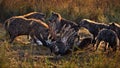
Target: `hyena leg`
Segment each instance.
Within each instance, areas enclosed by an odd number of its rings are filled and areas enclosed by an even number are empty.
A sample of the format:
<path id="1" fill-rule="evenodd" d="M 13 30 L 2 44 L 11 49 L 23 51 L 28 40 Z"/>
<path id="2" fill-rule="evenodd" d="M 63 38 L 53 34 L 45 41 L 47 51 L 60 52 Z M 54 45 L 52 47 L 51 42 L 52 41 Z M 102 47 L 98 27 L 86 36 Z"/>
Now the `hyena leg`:
<path id="1" fill-rule="evenodd" d="M 5 40 L 10 41 L 10 34 L 7 30 L 5 34 L 4 37 L 5 35 Z"/>
<path id="2" fill-rule="evenodd" d="M 92 42 L 94 48 L 96 41 L 94 36 Z"/>
<path id="3" fill-rule="evenodd" d="M 98 47 L 100 43 L 100 41 L 99 40 L 96 40 L 96 51 Z"/>
<path id="4" fill-rule="evenodd" d="M 35 38 L 34 34 L 30 33 L 31 41 L 33 43 L 37 43 Z"/>
<path id="5" fill-rule="evenodd" d="M 33 34 L 30 34 L 31 40 L 32 38 L 32 43 L 34 43 L 38 45 L 42 45 L 41 39 L 40 41 L 37 36 Z"/>
<path id="6" fill-rule="evenodd" d="M 114 52 L 116 52 L 117 48 L 117 46 L 115 45 L 110 45 Z"/>
<path id="7" fill-rule="evenodd" d="M 105 44 L 104 51 L 106 51 L 107 43 L 106 41 Z M 109 46 L 108 45 L 108 47 L 109 47 Z"/>
<path id="8" fill-rule="evenodd" d="M 10 35 L 10 39 L 9 43 L 12 43 L 14 40 L 16 36 L 12 35 Z"/>
<path id="9" fill-rule="evenodd" d="M 76 36 L 78 40 L 76 41 L 80 41 L 80 37 L 78 33 L 77 36 Z"/>
<path id="10" fill-rule="evenodd" d="M 120 43 L 117 43 L 117 49 L 120 50 Z"/>
<path id="11" fill-rule="evenodd" d="M 27 39 L 30 39 L 29 35 L 27 35 Z"/>

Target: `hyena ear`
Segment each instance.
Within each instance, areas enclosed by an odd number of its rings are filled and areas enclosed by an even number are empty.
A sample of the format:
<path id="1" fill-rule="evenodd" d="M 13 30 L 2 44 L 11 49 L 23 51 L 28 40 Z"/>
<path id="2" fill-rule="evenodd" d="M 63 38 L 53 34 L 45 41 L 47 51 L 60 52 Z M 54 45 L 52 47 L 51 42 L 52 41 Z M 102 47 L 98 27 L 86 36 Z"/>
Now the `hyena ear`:
<path id="1" fill-rule="evenodd" d="M 51 11 L 53 12 L 51 13 L 53 16 L 60 17 L 60 14 L 56 12 Z"/>
<path id="2" fill-rule="evenodd" d="M 116 23 L 112 23 L 110 24 L 114 26 L 115 24 Z"/>
<path id="3" fill-rule="evenodd" d="M 42 17 L 45 17 L 47 15 L 43 14 L 42 13 Z"/>
<path id="4" fill-rule="evenodd" d="M 56 14 L 53 10 L 51 13 L 52 15 Z"/>

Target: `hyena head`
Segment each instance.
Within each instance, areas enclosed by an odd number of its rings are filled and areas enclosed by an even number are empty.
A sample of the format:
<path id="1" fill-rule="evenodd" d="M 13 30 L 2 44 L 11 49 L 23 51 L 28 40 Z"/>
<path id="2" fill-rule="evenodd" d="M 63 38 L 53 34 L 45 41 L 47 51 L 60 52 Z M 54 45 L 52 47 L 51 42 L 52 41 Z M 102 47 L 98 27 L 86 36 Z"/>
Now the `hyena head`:
<path id="1" fill-rule="evenodd" d="M 52 13 L 49 19 L 50 22 L 60 22 L 61 18 L 61 15 L 59 13 L 53 12 Z"/>
<path id="2" fill-rule="evenodd" d="M 114 23 L 110 23 L 109 25 L 109 29 L 116 31 L 116 29 L 117 25 Z"/>
<path id="3" fill-rule="evenodd" d="M 84 19 L 79 22 L 79 26 L 82 27 L 88 28 L 90 25 L 90 23 L 93 21 L 86 19 Z"/>

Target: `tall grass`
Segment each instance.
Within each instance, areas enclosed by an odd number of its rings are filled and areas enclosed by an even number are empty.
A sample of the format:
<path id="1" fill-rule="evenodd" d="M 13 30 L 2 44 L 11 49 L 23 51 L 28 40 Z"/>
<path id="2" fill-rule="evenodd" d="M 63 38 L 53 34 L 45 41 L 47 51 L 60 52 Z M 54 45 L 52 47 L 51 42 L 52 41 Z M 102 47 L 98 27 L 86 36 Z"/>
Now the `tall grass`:
<path id="1" fill-rule="evenodd" d="M 49 56 L 48 54 L 46 58 L 45 56 L 47 55 L 44 55 L 33 53 L 37 51 L 40 53 L 44 52 L 40 49 L 37 49 L 40 47 L 33 46 L 32 48 L 30 44 L 26 44 L 17 42 L 14 42 L 14 44 L 9 44 L 8 41 L 4 41 L 3 43 L 0 39 L 0 68 L 120 68 L 120 54 L 119 50 L 115 55 L 114 53 L 110 53 L 106 54 L 107 53 L 100 53 L 94 52 L 88 51 L 90 52 L 83 50 L 82 52 L 81 50 L 75 53 L 68 55 L 65 56 L 59 59 L 55 59 L 55 57 L 51 58 L 47 57 Z M 32 11 L 38 11 L 42 12 L 46 14 L 46 18 L 48 18 L 52 10 L 53 11 L 60 13 L 64 18 L 77 22 L 84 18 L 87 18 L 95 21 L 107 23 L 112 22 L 119 22 L 120 20 L 120 0 L 0 0 L 0 21 L 2 21 L 2 23 L 8 18 L 12 16 L 25 14 Z M 3 32 L 4 33 L 0 33 L 0 38 L 4 39 L 4 37 L 3 37 L 5 33 Z M 0 29 L 0 31 L 3 31 L 1 28 Z M 43 51 L 47 51 L 46 49 Z M 43 46 L 42 49 L 44 49 Z"/>
<path id="2" fill-rule="evenodd" d="M 50 1 L 46 0 L 26 0 L 28 1 L 22 0 L 1 0 L 0 2 L 0 6 L 2 10 L 1 11 L 1 20 L 4 20 L 12 16 L 16 15 L 20 15 L 33 11 L 39 11 L 45 13 L 47 18 L 48 18 L 51 11 L 59 12 L 64 18 L 78 22 L 82 19 L 84 18 L 88 18 L 92 20 L 96 20 L 95 21 L 108 23 L 109 22 L 118 22 L 120 21 L 119 16 L 120 18 L 120 1 L 118 0 L 109 0 L 111 1 L 107 0 L 84 0 L 86 1 L 80 0 L 48 0 Z"/>

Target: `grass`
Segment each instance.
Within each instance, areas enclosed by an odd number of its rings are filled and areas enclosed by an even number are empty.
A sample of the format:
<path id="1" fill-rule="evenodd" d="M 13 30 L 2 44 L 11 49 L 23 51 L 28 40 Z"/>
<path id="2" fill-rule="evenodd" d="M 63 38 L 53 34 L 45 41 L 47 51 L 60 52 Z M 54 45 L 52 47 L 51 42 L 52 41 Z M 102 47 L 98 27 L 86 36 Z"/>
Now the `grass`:
<path id="1" fill-rule="evenodd" d="M 31 45 L 33 44 L 27 43 L 27 44 L 23 42 L 27 42 L 28 42 L 26 38 L 26 37 L 27 36 L 22 36 L 24 37 L 20 37 L 16 38 L 16 39 L 13 44 L 9 44 L 8 41 L 4 40 L 6 41 L 0 41 L 0 68 L 118 68 L 120 67 L 119 63 L 120 65 L 120 51 L 119 51 L 116 53 L 111 53 L 113 52 L 109 53 L 101 52 L 100 50 L 95 52 L 91 51 L 92 48 L 91 47 L 84 50 L 79 50 L 76 52 L 74 52 L 71 54 L 60 57 L 57 59 L 53 54 L 52 56 L 48 48 L 41 46 Z M 3 34 L 5 33 L 3 29 L 3 33 L 0 33 L 1 39 L 5 39 L 4 38 Z M 1 27 L 0 31 L 2 29 Z M 24 40 L 26 39 L 26 41 Z"/>
<path id="2" fill-rule="evenodd" d="M 0 68 L 120 68 L 120 52 L 119 50 L 116 54 L 112 53 L 105 53 L 100 50 L 96 52 L 91 51 L 92 48 L 87 49 L 83 50 L 80 50 L 72 54 L 71 54 L 61 57 L 58 59 L 57 60 L 55 56 L 51 56 L 49 49 L 42 46 L 38 46 L 30 44 L 28 40 L 27 40 L 25 36 L 17 38 L 14 42 L 13 44 L 9 44 L 7 40 L 5 40 L 6 36 L 5 35 L 5 31 L 2 27 L 2 25 L 0 25 Z M 0 21 L 2 21 L 2 23 L 8 18 L 9 18 L 12 16 L 25 14 L 32 11 L 40 11 L 46 14 L 46 19 L 49 18 L 51 11 L 54 11 L 59 13 L 65 18 L 76 22 L 77 24 L 81 19 L 86 18 L 99 22 L 109 23 L 110 22 L 115 22 L 119 23 L 120 21 L 120 0 L 77 0 L 34 0 L 26 0 L 28 1 L 20 0 L 0 0 L 0 9 L 1 7 L 0 16 Z M 80 34 L 81 34 L 82 38 L 84 36 L 89 36 L 89 33 L 85 33 L 85 32 L 89 32 L 84 29 L 82 29 Z"/>
<path id="3" fill-rule="evenodd" d="M 87 1 L 79 0 L 48 0 L 50 1 L 46 0 L 30 0 L 26 1 L 18 0 L 1 0 L 0 3 L 1 10 L 0 13 L 1 14 L 0 18 L 3 23 L 6 19 L 11 17 L 12 16 L 18 15 L 22 15 L 32 11 L 38 11 L 42 12 L 46 14 L 46 18 L 48 18 L 52 10 L 53 11 L 60 13 L 62 16 L 63 17 L 70 20 L 74 21 L 78 23 L 81 19 L 86 18 L 99 22 L 109 23 L 110 22 L 117 22 L 117 24 L 120 20 L 119 18 L 120 16 L 120 1 L 118 0 L 114 0 L 116 1 L 112 0 L 108 1 L 109 0 L 85 0 Z"/>

